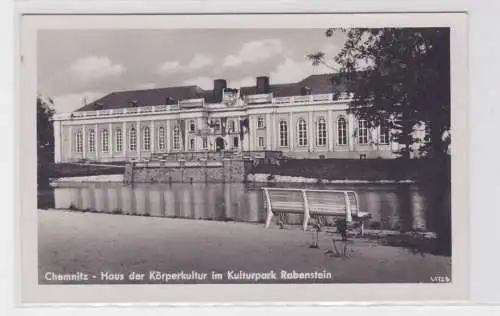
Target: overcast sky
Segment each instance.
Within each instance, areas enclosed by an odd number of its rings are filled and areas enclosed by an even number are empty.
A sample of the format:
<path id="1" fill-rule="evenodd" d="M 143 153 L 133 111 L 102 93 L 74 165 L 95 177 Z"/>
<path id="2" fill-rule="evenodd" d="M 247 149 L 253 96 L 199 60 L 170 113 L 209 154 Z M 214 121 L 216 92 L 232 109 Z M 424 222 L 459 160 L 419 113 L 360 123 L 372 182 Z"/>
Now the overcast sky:
<path id="1" fill-rule="evenodd" d="M 324 66 L 313 67 L 305 58 L 305 54 L 322 50 L 331 58 L 340 50 L 344 42 L 344 34 L 335 34 L 330 38 L 325 37 L 325 29 L 204 29 L 200 30 L 45 30 L 38 33 L 38 93 L 55 100 L 57 112 L 66 112 L 74 110 L 81 106 L 83 97 L 91 101 L 115 91 L 187 85 L 197 85 L 205 89 L 212 89 L 213 79 L 222 78 L 228 80 L 228 86 L 235 88 L 248 85 L 254 85 L 256 76 L 269 75 L 271 83 L 297 82 L 311 74 L 332 72 Z"/>

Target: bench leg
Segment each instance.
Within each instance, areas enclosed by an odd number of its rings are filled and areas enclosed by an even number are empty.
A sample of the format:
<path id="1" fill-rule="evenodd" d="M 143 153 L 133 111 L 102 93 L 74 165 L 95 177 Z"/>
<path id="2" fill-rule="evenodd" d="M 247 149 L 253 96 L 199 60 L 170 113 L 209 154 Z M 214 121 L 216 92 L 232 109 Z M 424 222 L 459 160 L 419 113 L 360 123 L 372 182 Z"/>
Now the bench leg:
<path id="1" fill-rule="evenodd" d="M 272 210 L 269 208 L 268 208 L 266 221 L 265 225 L 265 229 L 267 229 L 270 225 L 273 215 Z"/>

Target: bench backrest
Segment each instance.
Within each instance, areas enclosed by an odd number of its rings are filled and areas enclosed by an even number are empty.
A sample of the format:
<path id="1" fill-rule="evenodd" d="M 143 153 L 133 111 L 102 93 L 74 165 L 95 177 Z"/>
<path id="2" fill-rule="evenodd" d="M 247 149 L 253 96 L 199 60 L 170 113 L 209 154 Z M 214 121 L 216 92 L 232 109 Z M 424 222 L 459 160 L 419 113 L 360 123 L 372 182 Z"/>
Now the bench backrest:
<path id="1" fill-rule="evenodd" d="M 353 215 L 357 215 L 359 208 L 358 196 L 355 191 L 333 190 L 294 189 L 278 188 L 262 188 L 264 192 L 264 200 L 265 206 L 268 211 L 268 219 L 271 217 L 273 212 L 304 214 L 304 227 L 306 227 L 308 219 L 310 215 L 316 215 L 340 217 L 345 217 L 347 221 L 351 221 Z M 267 222 L 266 227 L 270 224 Z"/>

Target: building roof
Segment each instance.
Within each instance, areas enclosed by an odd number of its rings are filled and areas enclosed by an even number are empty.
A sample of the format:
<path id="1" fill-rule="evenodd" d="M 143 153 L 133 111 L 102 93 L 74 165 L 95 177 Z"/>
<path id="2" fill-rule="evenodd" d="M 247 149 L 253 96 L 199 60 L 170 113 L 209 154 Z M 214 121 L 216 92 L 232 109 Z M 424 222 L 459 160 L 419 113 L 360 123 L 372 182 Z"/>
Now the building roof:
<path id="1" fill-rule="evenodd" d="M 205 90 L 197 86 L 179 86 L 174 87 L 139 90 L 120 91 L 111 93 L 101 98 L 78 109 L 77 111 L 91 111 L 97 108 L 102 109 L 109 109 L 122 108 L 134 106 L 142 106 L 166 104 L 175 104 L 180 100 L 203 98 L 206 103 L 217 103 L 217 97 L 213 90 Z M 339 80 L 340 74 L 321 74 L 319 75 L 311 75 L 300 81 L 295 83 L 279 84 L 270 84 L 269 89 L 273 94 L 274 97 L 280 97 L 295 96 L 303 94 L 305 89 L 310 94 L 340 93 L 347 90 L 347 86 L 344 80 Z M 244 96 L 249 95 L 257 94 L 257 86 L 240 87 L 240 95 Z"/>

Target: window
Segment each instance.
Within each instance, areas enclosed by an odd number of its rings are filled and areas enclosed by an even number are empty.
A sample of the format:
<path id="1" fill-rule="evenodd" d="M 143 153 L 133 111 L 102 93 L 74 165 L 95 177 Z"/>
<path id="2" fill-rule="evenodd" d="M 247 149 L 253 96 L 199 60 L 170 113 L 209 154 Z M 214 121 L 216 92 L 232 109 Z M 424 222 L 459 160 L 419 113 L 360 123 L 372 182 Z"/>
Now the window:
<path id="1" fill-rule="evenodd" d="M 320 118 L 318 122 L 318 124 L 317 129 L 318 127 L 317 133 L 318 131 L 317 140 L 317 145 L 320 146 L 325 146 L 327 141 L 326 123 L 324 119 L 325 118 Z"/>
<path id="2" fill-rule="evenodd" d="M 148 127 L 144 127 L 143 130 L 143 148 L 146 152 L 147 151 L 151 150 L 151 141 L 150 128 Z"/>
<path id="3" fill-rule="evenodd" d="M 283 120 L 281 121 L 280 122 L 279 128 L 280 134 L 280 147 L 288 147 L 288 130 L 287 121 Z"/>
<path id="4" fill-rule="evenodd" d="M 190 133 L 194 133 L 195 131 L 195 122 L 194 120 L 190 120 L 189 123 L 189 129 Z"/>
<path id="5" fill-rule="evenodd" d="M 129 150 L 132 151 L 136 151 L 137 149 L 137 136 L 136 131 L 134 127 L 132 127 L 129 131 Z"/>
<path id="6" fill-rule="evenodd" d="M 165 148 L 165 131 L 164 127 L 160 127 L 158 131 L 158 147 L 160 150 L 164 150 Z"/>
<path id="7" fill-rule="evenodd" d="M 220 132 L 221 130 L 221 124 L 220 120 L 216 120 L 214 124 L 215 133 L 216 132 Z"/>
<path id="8" fill-rule="evenodd" d="M 380 128 L 379 143 L 382 144 L 389 144 L 389 128 L 385 125 L 381 125 Z"/>
<path id="9" fill-rule="evenodd" d="M 204 149 L 208 149 L 208 140 L 207 136 L 203 136 L 202 141 L 203 150 Z"/>
<path id="10" fill-rule="evenodd" d="M 367 144 L 368 142 L 368 131 L 367 124 L 366 120 L 361 119 L 360 121 L 359 119 L 358 134 L 358 143 L 361 144 Z"/>
<path id="11" fill-rule="evenodd" d="M 117 128 L 115 131 L 115 151 L 117 152 L 121 152 L 123 149 L 123 137 L 121 128 Z"/>
<path id="12" fill-rule="evenodd" d="M 426 122 L 424 128 L 424 133 L 425 133 L 424 137 L 424 141 L 426 142 L 430 142 L 431 133 L 431 129 L 430 122 Z"/>
<path id="13" fill-rule="evenodd" d="M 102 152 L 109 152 L 109 134 L 108 129 L 103 129 L 101 133 L 101 138 Z"/>
<path id="14" fill-rule="evenodd" d="M 261 137 L 258 137 L 258 145 L 260 148 L 264 148 L 265 146 L 265 140 L 263 136 L 259 136 Z"/>
<path id="15" fill-rule="evenodd" d="M 263 117 L 258 117 L 257 122 L 257 128 L 261 129 L 265 128 L 264 119 Z"/>
<path id="16" fill-rule="evenodd" d="M 95 133 L 94 129 L 90 129 L 89 132 L 89 141 L 88 139 L 89 145 L 89 152 L 95 152 Z"/>
<path id="17" fill-rule="evenodd" d="M 337 120 L 337 143 L 340 145 L 346 145 L 347 143 L 347 126 L 345 118 L 342 117 Z"/>
<path id="18" fill-rule="evenodd" d="M 235 122 L 234 120 L 230 120 L 229 123 L 229 131 L 230 133 L 234 133 L 236 129 L 235 128 Z"/>
<path id="19" fill-rule="evenodd" d="M 82 130 L 78 130 L 75 135 L 75 151 L 80 153 L 83 152 L 83 135 Z"/>
<path id="20" fill-rule="evenodd" d="M 239 140 L 238 137 L 234 137 L 233 140 L 233 146 L 234 148 L 238 148 L 239 144 Z"/>
<path id="21" fill-rule="evenodd" d="M 304 119 L 300 119 L 298 122 L 298 145 L 304 147 L 302 146 L 307 146 L 308 142 L 307 141 L 307 125 Z"/>
<path id="22" fill-rule="evenodd" d="M 176 125 L 173 131 L 173 149 L 175 150 L 179 150 L 180 148 L 180 133 L 178 125 L 177 127 Z"/>

